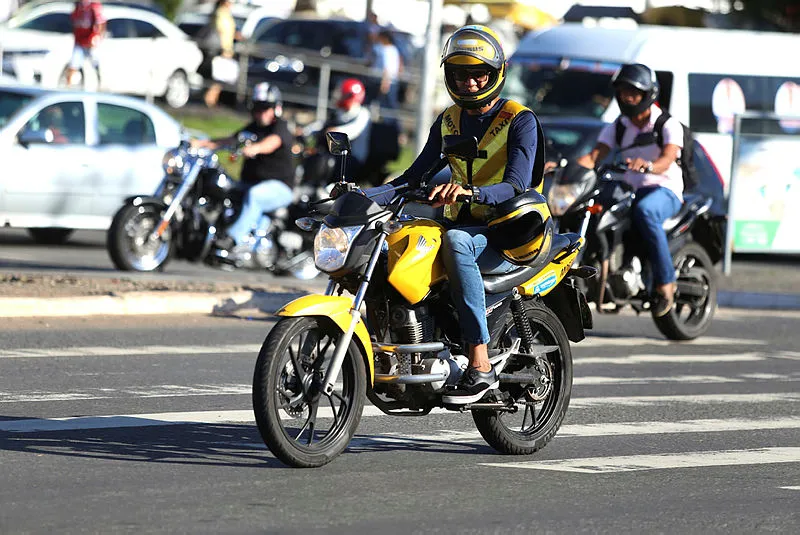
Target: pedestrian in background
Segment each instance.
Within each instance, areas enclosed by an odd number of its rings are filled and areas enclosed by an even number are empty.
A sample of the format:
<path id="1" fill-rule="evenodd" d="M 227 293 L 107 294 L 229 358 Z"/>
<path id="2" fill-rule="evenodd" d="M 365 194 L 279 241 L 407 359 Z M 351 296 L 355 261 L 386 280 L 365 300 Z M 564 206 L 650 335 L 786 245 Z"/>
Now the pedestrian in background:
<path id="1" fill-rule="evenodd" d="M 94 50 L 98 44 L 105 30 L 106 21 L 103 15 L 101 3 L 96 0 L 77 0 L 70 18 L 72 24 L 74 39 L 74 49 L 66 73 L 66 80 L 67 86 L 73 86 L 75 74 L 82 69 L 87 58 L 91 60 L 92 65 L 99 77 L 99 70 L 98 63 L 94 54 Z"/>
<path id="2" fill-rule="evenodd" d="M 209 44 L 203 45 L 204 60 L 207 75 L 212 81 L 204 96 L 204 101 L 209 108 L 217 105 L 222 86 L 214 78 L 214 67 L 215 59 L 219 57 L 232 61 L 234 57 L 234 43 L 238 36 L 233 15 L 231 9 L 231 0 L 217 0 L 209 21 L 209 37 L 207 43 L 216 43 L 215 47 Z"/>
<path id="3" fill-rule="evenodd" d="M 375 49 L 375 67 L 381 71 L 380 96 L 379 94 L 378 102 L 382 108 L 386 108 L 390 110 L 396 110 L 399 106 L 399 95 L 398 78 L 403 69 L 402 59 L 398 48 L 393 42 L 391 32 L 386 29 L 381 29 L 377 35 L 377 41 Z M 396 117 L 392 116 L 389 122 L 397 122 Z"/>

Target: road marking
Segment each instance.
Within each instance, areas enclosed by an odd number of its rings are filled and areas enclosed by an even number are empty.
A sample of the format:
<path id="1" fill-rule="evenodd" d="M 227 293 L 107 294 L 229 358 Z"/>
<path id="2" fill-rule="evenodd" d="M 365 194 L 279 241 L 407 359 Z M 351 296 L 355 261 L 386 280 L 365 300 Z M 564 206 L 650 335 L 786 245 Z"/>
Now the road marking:
<path id="1" fill-rule="evenodd" d="M 627 346 L 641 346 L 646 345 L 667 346 L 702 345 L 736 345 L 740 346 L 749 345 L 768 345 L 769 342 L 762 340 L 704 336 L 690 341 L 676 342 L 659 338 L 637 337 L 627 337 L 621 336 L 607 337 L 587 336 L 584 340 L 575 345 L 576 348 L 588 347 Z"/>
<path id="2" fill-rule="evenodd" d="M 204 411 L 139 414 L 26 419 L 0 421 L 0 431 L 17 433 L 156 426 L 186 424 L 251 423 L 255 420 L 252 410 L 229 410 L 225 411 Z M 621 422 L 563 425 L 558 433 L 558 437 L 580 437 L 688 433 L 794 429 L 800 429 L 800 417 L 780 417 L 765 419 L 747 419 L 743 418 L 686 420 L 673 422 L 656 421 L 648 422 Z M 471 441 L 481 439 L 476 431 L 458 431 L 442 430 L 432 435 L 383 434 L 372 438 L 385 441 L 409 440 L 426 441 Z M 372 405 L 366 405 L 362 417 L 373 417 L 384 416 L 384 412 Z M 332 418 L 330 407 L 321 407 L 318 415 L 323 418 Z M 458 414 L 442 409 L 434 409 L 433 414 Z"/>
<path id="3" fill-rule="evenodd" d="M 583 408 L 607 405 L 624 406 L 643 406 L 662 405 L 672 403 L 705 404 L 713 404 L 736 403 L 742 404 L 759 403 L 768 403 L 794 401 L 800 401 L 800 393 L 762 393 L 758 394 L 708 394 L 686 395 L 645 396 L 575 397 L 570 400 L 570 408 Z"/>
<path id="4" fill-rule="evenodd" d="M 800 490 L 800 486 L 782 486 L 777 488 L 788 490 Z"/>
<path id="5" fill-rule="evenodd" d="M 0 351 L 0 359 L 75 357 L 153 356 L 207 354 L 257 354 L 261 348 L 261 344 L 234 344 L 230 345 L 210 346 L 193 345 L 185 346 L 165 346 L 157 345 L 121 348 L 97 346 L 62 348 L 19 348 Z M 605 347 L 612 346 L 623 347 L 653 345 L 660 346 L 676 346 L 678 343 L 662 339 L 642 337 L 621 337 L 607 338 L 590 336 L 575 346 L 576 348 L 591 347 Z M 702 337 L 692 341 L 679 343 L 683 345 L 765 345 L 769 342 L 759 340 L 713 337 Z M 695 360 L 704 356 L 696 356 L 689 360 Z"/>
<path id="6" fill-rule="evenodd" d="M 720 383 L 743 382 L 744 379 L 718 376 L 692 375 L 681 376 L 680 374 L 673 376 L 651 377 L 614 377 L 592 376 L 582 377 L 578 376 L 573 379 L 573 385 L 601 385 L 624 384 L 642 384 L 665 383 L 688 383 L 699 384 Z"/>
<path id="7" fill-rule="evenodd" d="M 542 461 L 528 461 L 512 463 L 479 463 L 485 466 L 599 474 L 661 469 L 743 465 L 753 465 L 800 462 L 800 448 L 793 447 L 765 448 L 757 449 L 712 451 L 608 457 L 600 457 Z"/>
<path id="8" fill-rule="evenodd" d="M 694 354 L 680 355 L 652 354 L 642 354 L 630 355 L 623 357 L 577 357 L 573 359 L 573 365 L 579 365 L 595 364 L 612 365 L 649 364 L 672 363 L 708 363 L 731 362 L 749 362 L 766 360 L 769 356 L 761 353 L 741 353 L 737 354 L 703 355 Z"/>
<path id="9" fill-rule="evenodd" d="M 85 357 L 114 356 L 149 356 L 207 354 L 256 354 L 261 350 L 261 345 L 251 344 L 239 344 L 237 345 L 213 346 L 146 346 L 119 348 L 115 347 L 84 347 L 41 349 L 13 349 L 0 352 L 0 359 L 25 358 Z"/>

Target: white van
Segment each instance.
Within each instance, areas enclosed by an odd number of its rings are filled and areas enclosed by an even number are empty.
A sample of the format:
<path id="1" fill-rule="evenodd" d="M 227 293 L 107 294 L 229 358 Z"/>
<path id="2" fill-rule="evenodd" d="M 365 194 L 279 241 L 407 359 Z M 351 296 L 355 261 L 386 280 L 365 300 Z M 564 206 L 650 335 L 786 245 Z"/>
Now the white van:
<path id="1" fill-rule="evenodd" d="M 661 86 L 659 105 L 692 129 L 697 139 L 706 149 L 727 185 L 731 171 L 733 115 L 747 110 L 800 116 L 800 62 L 796 59 L 800 48 L 800 34 L 653 26 L 641 26 L 629 29 L 586 27 L 577 23 L 568 23 L 528 34 L 521 42 L 510 61 L 504 95 L 525 104 L 542 116 L 591 116 L 610 123 L 620 114 L 610 86 L 610 79 L 622 63 L 642 63 L 655 70 Z"/>

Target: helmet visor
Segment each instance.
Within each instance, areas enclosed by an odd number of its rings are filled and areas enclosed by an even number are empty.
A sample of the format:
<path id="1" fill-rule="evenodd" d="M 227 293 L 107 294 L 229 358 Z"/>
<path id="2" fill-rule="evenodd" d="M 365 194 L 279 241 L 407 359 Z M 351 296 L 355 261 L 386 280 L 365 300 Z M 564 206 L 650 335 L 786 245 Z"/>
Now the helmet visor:
<path id="1" fill-rule="evenodd" d="M 486 65 L 466 66 L 453 65 L 445 64 L 445 72 L 446 84 L 451 91 L 457 95 L 468 96 L 480 95 L 486 89 L 494 87 L 497 81 L 498 75 L 498 71 Z"/>

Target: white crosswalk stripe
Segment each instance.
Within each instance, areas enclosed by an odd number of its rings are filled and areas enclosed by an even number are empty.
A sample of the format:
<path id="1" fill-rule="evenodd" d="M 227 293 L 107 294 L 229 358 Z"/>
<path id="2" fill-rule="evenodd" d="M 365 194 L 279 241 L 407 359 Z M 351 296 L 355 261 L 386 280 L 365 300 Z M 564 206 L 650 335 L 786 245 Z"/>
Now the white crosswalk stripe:
<path id="1" fill-rule="evenodd" d="M 575 387 L 569 409 L 575 418 L 607 412 L 611 420 L 617 412 L 634 421 L 588 421 L 564 424 L 556 436 L 556 441 L 579 441 L 599 437 L 663 436 L 719 433 L 740 434 L 795 433 L 800 427 L 798 408 L 800 392 L 790 384 L 800 380 L 800 370 L 790 370 L 792 360 L 800 360 L 800 353 L 771 350 L 765 340 L 707 337 L 679 345 L 666 340 L 640 336 L 615 338 L 594 336 L 575 346 Z M 498 470 L 543 470 L 590 474 L 800 462 L 800 447 L 755 439 L 747 448 L 700 451 L 581 457 L 542 461 L 517 459 L 482 464 Z M 249 409 L 107 414 L 51 418 L 0 418 L 0 432 L 11 438 L 34 433 L 57 433 L 184 425 L 254 425 L 253 411 Z M 236 406 L 241 408 L 241 396 L 251 396 L 251 385 L 235 382 L 207 384 L 155 384 L 144 386 L 102 386 L 57 392 L 40 390 L 0 391 L 0 406 L 31 403 L 40 408 L 55 402 L 72 403 L 112 399 L 117 404 L 152 399 L 162 404 L 172 399 L 216 397 L 215 406 L 228 402 L 221 396 L 237 396 Z M 30 348 L 0 350 L 0 359 L 160 357 L 239 355 L 252 360 L 261 347 L 257 344 L 175 346 Z M 456 429 L 464 423 L 463 416 L 437 408 L 432 414 L 439 417 L 435 429 L 426 425 L 424 433 L 389 431 L 376 434 L 357 432 L 351 443 L 351 448 L 395 447 L 402 444 L 484 444 L 484 440 L 474 428 Z M 639 408 L 671 407 L 675 414 L 697 414 L 706 408 L 739 407 L 729 418 L 653 419 L 653 409 L 639 420 Z M 618 395 L 631 385 L 653 385 L 658 389 L 647 395 Z M 375 406 L 364 407 L 364 423 L 387 417 Z M 783 385 L 774 392 L 763 392 L 746 386 L 767 383 Z M 227 445 L 265 450 L 261 441 Z M 777 412 L 759 412 L 761 404 L 773 404 Z M 587 395 L 615 386 L 610 396 Z M 787 480 L 781 488 L 788 492 L 800 489 Z M 331 419 L 330 408 L 322 407 L 318 416 Z M 686 394 L 685 386 L 706 385 L 702 388 Z M 200 408 L 208 400 L 198 399 L 190 402 Z M 461 422 L 448 429 L 448 421 Z M 678 394 L 673 385 L 682 385 Z M 759 417 L 741 417 L 758 413 Z"/>

